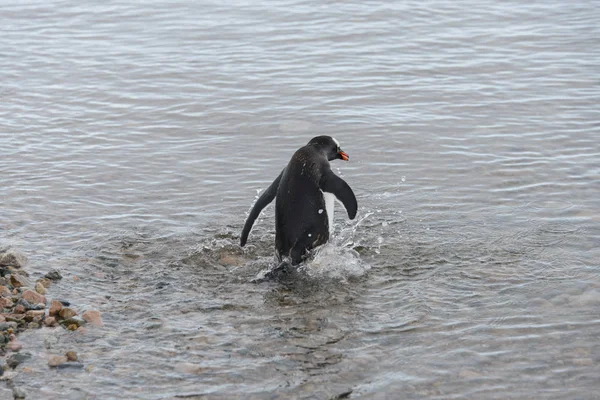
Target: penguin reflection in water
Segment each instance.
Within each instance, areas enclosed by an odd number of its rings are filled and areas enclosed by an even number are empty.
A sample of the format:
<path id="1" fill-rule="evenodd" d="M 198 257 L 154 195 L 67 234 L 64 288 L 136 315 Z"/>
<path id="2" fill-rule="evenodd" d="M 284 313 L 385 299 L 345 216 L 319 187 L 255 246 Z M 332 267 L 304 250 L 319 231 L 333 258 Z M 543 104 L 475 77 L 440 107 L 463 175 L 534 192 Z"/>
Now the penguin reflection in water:
<path id="1" fill-rule="evenodd" d="M 337 159 L 349 161 L 348 155 L 340 149 L 339 141 L 329 136 L 319 136 L 310 140 L 307 145 L 296 151 L 288 164 L 274 181 L 259 198 L 253 207 L 245 223 L 239 243 L 244 246 L 254 222 L 264 208 L 275 198 L 276 238 L 276 249 L 279 262 L 289 258 L 293 265 L 300 264 L 309 254 L 310 250 L 327 242 L 333 229 L 334 195 L 344 206 L 350 219 L 354 219 L 357 212 L 357 203 L 354 193 L 347 183 L 331 170 L 329 161 Z"/>

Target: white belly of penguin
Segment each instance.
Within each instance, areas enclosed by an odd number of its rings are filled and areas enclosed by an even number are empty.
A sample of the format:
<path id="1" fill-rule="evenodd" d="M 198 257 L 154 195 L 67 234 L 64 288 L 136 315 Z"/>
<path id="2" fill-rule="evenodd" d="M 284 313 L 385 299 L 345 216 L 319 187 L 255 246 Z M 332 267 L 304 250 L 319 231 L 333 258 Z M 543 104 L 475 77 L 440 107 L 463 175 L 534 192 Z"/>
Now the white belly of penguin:
<path id="1" fill-rule="evenodd" d="M 333 231 L 334 209 L 335 199 L 335 195 L 331 193 L 326 192 L 322 192 L 323 194 L 326 210 L 328 220 L 329 230 L 329 234 L 332 235 Z"/>

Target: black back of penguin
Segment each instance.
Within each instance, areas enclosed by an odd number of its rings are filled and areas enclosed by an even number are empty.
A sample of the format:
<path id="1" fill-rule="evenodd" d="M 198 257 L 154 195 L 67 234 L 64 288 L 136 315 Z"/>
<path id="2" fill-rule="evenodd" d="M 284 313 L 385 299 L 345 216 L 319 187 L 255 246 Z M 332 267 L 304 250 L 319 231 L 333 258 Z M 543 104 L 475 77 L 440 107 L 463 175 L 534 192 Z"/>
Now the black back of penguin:
<path id="1" fill-rule="evenodd" d="M 329 222 L 323 192 L 331 193 L 343 203 L 351 220 L 356 216 L 357 203 L 353 192 L 346 182 L 331 171 L 329 161 L 337 159 L 348 160 L 348 155 L 340 149 L 338 141 L 329 136 L 319 136 L 314 138 L 305 146 L 296 151 L 287 166 L 257 201 L 250 213 L 241 236 L 241 246 L 245 245 L 249 233 L 255 220 L 262 209 L 276 197 L 276 246 L 278 258 L 290 257 L 294 265 L 301 262 L 311 249 L 324 243 L 329 239 Z"/>

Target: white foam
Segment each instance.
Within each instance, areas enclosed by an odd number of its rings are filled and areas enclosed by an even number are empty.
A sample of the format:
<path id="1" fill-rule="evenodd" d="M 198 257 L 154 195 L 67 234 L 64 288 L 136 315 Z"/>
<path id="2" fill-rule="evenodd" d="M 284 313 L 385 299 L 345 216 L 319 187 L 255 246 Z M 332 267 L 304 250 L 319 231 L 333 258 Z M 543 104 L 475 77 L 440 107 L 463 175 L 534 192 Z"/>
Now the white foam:
<path id="1" fill-rule="evenodd" d="M 325 278 L 338 280 L 344 282 L 348 279 L 363 276 L 369 271 L 371 267 L 360 259 L 359 253 L 351 248 L 341 246 L 335 243 L 329 242 L 316 249 L 312 258 L 303 264 L 300 269 L 312 278 Z"/>

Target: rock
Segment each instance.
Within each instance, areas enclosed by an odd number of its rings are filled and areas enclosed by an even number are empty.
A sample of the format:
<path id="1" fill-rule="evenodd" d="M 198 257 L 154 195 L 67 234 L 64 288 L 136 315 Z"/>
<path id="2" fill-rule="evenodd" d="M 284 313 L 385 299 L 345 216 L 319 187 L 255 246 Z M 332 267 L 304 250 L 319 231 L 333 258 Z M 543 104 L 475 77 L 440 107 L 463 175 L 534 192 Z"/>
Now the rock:
<path id="1" fill-rule="evenodd" d="M 35 285 L 35 290 L 38 294 L 45 295 L 47 292 L 46 288 L 39 282 L 38 281 Z"/>
<path id="2" fill-rule="evenodd" d="M 39 322 L 32 321 L 27 324 L 27 329 L 37 329 L 41 326 Z"/>
<path id="3" fill-rule="evenodd" d="M 78 314 L 77 313 L 74 309 L 67 307 L 65 307 L 60 310 L 59 315 L 62 318 L 68 319 Z"/>
<path id="4" fill-rule="evenodd" d="M 62 364 L 67 362 L 68 360 L 66 356 L 52 355 L 50 355 L 48 359 L 48 365 L 51 367 L 57 367 Z"/>
<path id="5" fill-rule="evenodd" d="M 20 268 L 27 264 L 27 257 L 17 250 L 13 248 L 9 248 L 4 250 L 4 251 L 0 253 L 0 265 L 5 266 L 12 266 Z"/>
<path id="6" fill-rule="evenodd" d="M 9 342 L 6 347 L 10 350 L 14 352 L 17 352 L 21 350 L 23 346 L 24 345 L 20 342 L 16 340 L 12 340 L 14 341 Z"/>
<path id="7" fill-rule="evenodd" d="M 29 310 L 27 311 L 26 311 L 25 315 L 32 318 L 40 317 L 40 318 L 44 316 L 45 314 L 45 310 Z"/>
<path id="8" fill-rule="evenodd" d="M 26 312 L 26 308 L 23 304 L 19 304 L 13 309 L 13 313 L 18 314 L 24 314 Z"/>
<path id="9" fill-rule="evenodd" d="M 68 326 L 67 324 L 67 329 L 71 331 L 74 331 L 78 329 L 78 325 L 76 324 L 69 324 Z"/>
<path id="10" fill-rule="evenodd" d="M 12 295 L 11 291 L 5 286 L 0 286 L 0 296 L 9 297 Z"/>
<path id="11" fill-rule="evenodd" d="M 44 277 L 52 281 L 62 280 L 62 276 L 58 270 L 54 269 L 50 271 L 44 276 Z"/>
<path id="12" fill-rule="evenodd" d="M 25 270 L 19 268 L 17 267 L 9 266 L 4 268 L 11 274 L 19 275 L 27 277 L 29 277 L 29 273 Z"/>
<path id="13" fill-rule="evenodd" d="M 14 305 L 13 301 L 9 298 L 5 297 L 0 297 L 0 309 L 9 308 L 13 307 Z"/>
<path id="14" fill-rule="evenodd" d="M 31 287 L 31 283 L 29 279 L 26 277 L 22 275 L 16 274 L 11 274 L 9 281 L 9 282 L 12 286 L 16 288 L 19 287 Z"/>
<path id="15" fill-rule="evenodd" d="M 65 355 L 69 361 L 77 361 L 78 359 L 76 352 L 72 351 L 67 351 Z"/>
<path id="16" fill-rule="evenodd" d="M 49 288 L 51 285 L 51 281 L 47 278 L 41 278 L 37 280 L 36 283 L 40 283 L 45 288 Z"/>
<path id="17" fill-rule="evenodd" d="M 0 322 L 6 322 L 6 317 L 2 314 L 0 314 Z"/>
<path id="18" fill-rule="evenodd" d="M 8 331 L 9 329 L 16 330 L 18 325 L 16 322 L 12 321 L 10 322 L 8 322 L 0 323 L 0 331 Z"/>
<path id="19" fill-rule="evenodd" d="M 51 316 L 44 318 L 44 324 L 49 327 L 52 327 L 56 325 L 56 318 Z"/>
<path id="20" fill-rule="evenodd" d="M 31 354 L 27 352 L 20 352 L 18 353 L 14 353 L 9 356 L 6 361 L 8 366 L 13 369 L 31 357 Z"/>
<path id="21" fill-rule="evenodd" d="M 22 305 L 25 309 L 26 310 L 44 310 L 45 308 L 45 304 L 39 303 L 41 304 L 31 304 L 26 300 L 22 298 L 20 299 L 19 299 L 17 303 L 18 305 Z"/>
<path id="22" fill-rule="evenodd" d="M 18 387 L 14 387 L 13 389 L 13 393 L 14 399 L 25 399 L 27 395 L 26 391 L 23 389 Z"/>
<path id="23" fill-rule="evenodd" d="M 39 323 L 40 322 L 41 322 L 45 314 L 45 310 L 28 310 L 30 311 L 26 311 L 25 316 L 26 320 Z"/>
<path id="24" fill-rule="evenodd" d="M 103 321 L 102 321 L 100 312 L 96 310 L 87 310 L 82 314 L 82 318 L 87 322 L 94 326 L 98 327 L 102 327 L 103 325 Z"/>
<path id="25" fill-rule="evenodd" d="M 22 299 L 32 304 L 45 304 L 46 302 L 46 298 L 42 295 L 32 290 L 26 290 L 22 295 Z"/>
<path id="26" fill-rule="evenodd" d="M 81 369 L 84 367 L 82 363 L 78 362 L 66 362 L 57 366 L 58 369 L 63 369 L 70 368 Z"/>
<path id="27" fill-rule="evenodd" d="M 58 315 L 62 308 L 63 307 L 61 302 L 58 300 L 52 300 L 49 309 L 49 315 L 53 316 L 54 315 Z"/>

